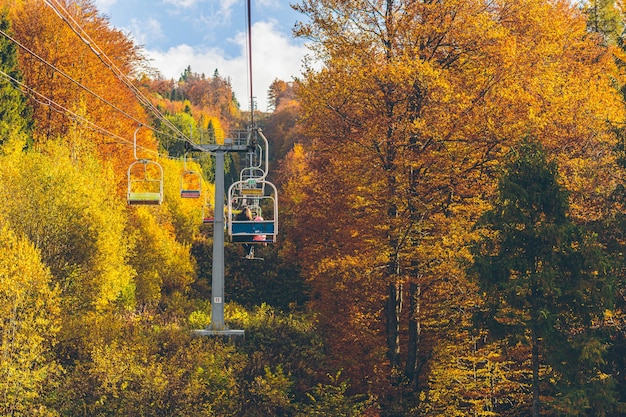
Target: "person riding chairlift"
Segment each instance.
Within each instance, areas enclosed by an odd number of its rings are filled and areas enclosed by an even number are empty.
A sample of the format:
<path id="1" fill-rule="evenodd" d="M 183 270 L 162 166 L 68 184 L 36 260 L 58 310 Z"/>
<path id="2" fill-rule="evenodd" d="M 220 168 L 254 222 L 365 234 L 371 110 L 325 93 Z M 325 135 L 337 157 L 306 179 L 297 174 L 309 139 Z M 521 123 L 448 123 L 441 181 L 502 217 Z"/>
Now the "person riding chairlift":
<path id="1" fill-rule="evenodd" d="M 264 242 L 267 240 L 267 236 L 265 235 L 254 235 L 253 237 L 253 241 L 259 241 Z M 254 221 L 257 222 L 264 221 L 263 217 L 257 214 L 254 218 Z M 267 243 L 264 243 L 264 246 L 267 246 Z"/>
<path id="2" fill-rule="evenodd" d="M 252 213 L 249 207 L 245 206 L 241 211 L 241 212 L 237 214 L 234 220 L 237 221 L 253 221 Z M 244 243 L 243 246 L 246 258 L 250 259 L 253 255 L 253 245 L 250 243 Z M 249 242 L 255 239 L 250 236 L 233 236 L 233 242 Z"/>

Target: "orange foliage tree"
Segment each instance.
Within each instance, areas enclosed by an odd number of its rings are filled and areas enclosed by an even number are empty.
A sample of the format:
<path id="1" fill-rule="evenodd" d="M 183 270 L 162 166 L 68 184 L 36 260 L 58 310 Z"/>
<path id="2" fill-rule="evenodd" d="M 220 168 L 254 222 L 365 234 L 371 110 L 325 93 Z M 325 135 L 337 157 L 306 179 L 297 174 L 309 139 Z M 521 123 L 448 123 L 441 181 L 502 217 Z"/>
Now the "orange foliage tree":
<path id="1" fill-rule="evenodd" d="M 592 215 L 593 196 L 600 198 L 609 190 L 595 181 L 609 182 L 611 135 L 607 133 L 606 118 L 623 118 L 608 76 L 615 73 L 611 52 L 586 31 L 584 18 L 568 3 L 525 0 L 512 3 L 459 0 L 448 2 L 412 2 L 396 0 L 367 3 L 357 1 L 305 0 L 296 8 L 309 17 L 310 23 L 298 26 L 298 34 L 312 40 L 321 69 L 310 66 L 298 88 L 302 112 L 302 135 L 307 139 L 305 169 L 313 179 L 299 184 L 293 177 L 294 197 L 293 217 L 301 245 L 299 258 L 314 289 L 312 306 L 320 311 L 320 320 L 328 331 L 328 345 L 337 365 L 342 364 L 351 380 L 379 395 L 410 383 L 417 390 L 428 366 L 433 345 L 468 343 L 456 326 L 468 326 L 467 313 L 478 300 L 460 265 L 471 257 L 465 248 L 473 238 L 471 225 L 484 209 L 494 187 L 493 174 L 501 154 L 530 132 L 559 158 L 574 193 L 573 208 L 579 216 Z"/>
<path id="2" fill-rule="evenodd" d="M 15 2 L 3 0 L 0 4 L 9 7 L 14 33 L 14 39 L 19 45 L 19 61 L 24 83 L 29 94 L 35 123 L 35 141 L 40 142 L 61 137 L 67 133 L 73 121 L 99 133 L 96 148 L 102 158 L 112 162 L 120 175 L 132 155 L 132 144 L 133 132 L 139 123 L 147 125 L 148 121 L 145 110 L 127 84 L 142 66 L 143 58 L 138 47 L 122 32 L 111 27 L 106 18 L 99 14 L 91 0 L 50 2 L 56 7 L 59 14 L 45 2 L 30 0 Z M 153 135 L 147 134 L 148 129 L 143 129 L 138 136 L 139 144 L 150 149 L 157 148 Z M 99 47 L 110 61 L 94 53 L 94 47 Z M 117 70 L 116 74 L 111 68 L 111 63 Z"/>

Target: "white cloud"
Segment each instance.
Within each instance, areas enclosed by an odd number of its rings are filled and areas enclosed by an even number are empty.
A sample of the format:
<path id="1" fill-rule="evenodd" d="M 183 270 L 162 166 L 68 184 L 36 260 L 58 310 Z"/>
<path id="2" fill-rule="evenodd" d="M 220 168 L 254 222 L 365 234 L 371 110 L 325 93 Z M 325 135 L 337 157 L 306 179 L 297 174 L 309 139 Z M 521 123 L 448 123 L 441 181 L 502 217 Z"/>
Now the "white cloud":
<path id="1" fill-rule="evenodd" d="M 208 76 L 212 75 L 216 68 L 224 75 L 221 69 L 225 66 L 227 61 L 224 57 L 224 51 L 220 49 L 214 48 L 202 51 L 186 44 L 182 44 L 169 48 L 166 52 L 155 50 L 146 50 L 147 57 L 151 61 L 151 65 L 155 68 L 166 78 L 172 78 L 177 80 L 187 67 L 191 66 L 193 72 L 199 73 L 203 73 Z"/>
<path id="2" fill-rule="evenodd" d="M 94 0 L 94 3 L 97 8 L 98 12 L 104 13 L 108 12 L 111 6 L 115 4 L 118 0 Z"/>
<path id="3" fill-rule="evenodd" d="M 278 0 L 256 0 L 259 6 L 264 7 L 279 7 L 280 4 L 279 4 Z"/>
<path id="4" fill-rule="evenodd" d="M 200 0 L 164 0 L 162 1 L 166 4 L 170 4 L 176 7 L 189 8 L 195 6 L 198 1 Z"/>
<path id="5" fill-rule="evenodd" d="M 257 22 L 252 26 L 252 65 L 254 93 L 257 98 L 259 108 L 263 109 L 267 103 L 267 92 L 270 85 L 277 78 L 282 80 L 289 81 L 300 74 L 303 60 L 308 51 L 305 46 L 295 44 L 293 40 L 277 30 L 275 21 Z"/>
<path id="6" fill-rule="evenodd" d="M 156 50 L 147 50 L 147 55 L 153 67 L 157 68 L 164 77 L 177 80 L 187 66 L 191 66 L 192 71 L 211 77 L 216 68 L 222 77 L 230 77 L 235 94 L 243 110 L 249 107 L 249 94 L 247 46 L 247 34 L 240 32 L 234 38 L 227 41 L 236 43 L 239 48 L 239 54 L 232 58 L 227 57 L 224 50 L 218 48 L 206 49 L 195 48 L 184 44 L 173 47 L 164 52 Z M 256 98 L 257 106 L 260 110 L 267 110 L 267 92 L 272 82 L 276 79 L 288 81 L 300 74 L 302 61 L 307 51 L 306 47 L 297 45 L 289 38 L 279 32 L 274 21 L 254 23 L 252 30 L 252 77 L 253 91 Z"/>
<path id="7" fill-rule="evenodd" d="M 145 21 L 141 21 L 133 17 L 130 22 L 130 27 L 124 28 L 124 32 L 129 32 L 133 40 L 140 45 L 144 45 L 151 41 L 162 39 L 165 37 L 162 30 L 161 23 L 152 17 Z"/>
<path id="8" fill-rule="evenodd" d="M 233 10 L 236 5 L 238 5 L 239 0 L 220 0 L 219 3 L 219 9 L 217 13 L 220 16 L 226 19 L 230 19 L 233 13 Z"/>

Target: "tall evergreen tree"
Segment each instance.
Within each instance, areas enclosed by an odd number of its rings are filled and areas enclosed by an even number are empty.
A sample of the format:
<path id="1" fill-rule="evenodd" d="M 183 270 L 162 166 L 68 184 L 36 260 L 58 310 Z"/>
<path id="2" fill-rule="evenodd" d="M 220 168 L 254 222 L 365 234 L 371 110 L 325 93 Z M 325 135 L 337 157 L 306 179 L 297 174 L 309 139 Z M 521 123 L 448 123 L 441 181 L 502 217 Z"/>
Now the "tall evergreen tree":
<path id="1" fill-rule="evenodd" d="M 0 36 L 0 146 L 6 148 L 7 143 L 12 142 L 16 146 L 23 147 L 28 141 L 28 132 L 30 129 L 30 119 L 25 97 L 16 85 L 16 81 L 21 81 L 21 74 L 18 67 L 16 45 L 9 39 L 5 36 Z M 3 33 L 10 34 L 10 24 L 7 9 L 0 10 L 0 29 Z"/>
<path id="2" fill-rule="evenodd" d="M 611 297 L 611 280 L 602 249 L 586 231 L 572 222 L 568 215 L 567 192 L 559 185 L 556 163 L 547 161 L 543 149 L 535 142 L 528 140 L 521 145 L 505 167 L 505 171 L 499 182 L 498 195 L 492 209 L 483 216 L 480 226 L 485 233 L 483 239 L 475 249 L 474 263 L 471 269 L 485 296 L 485 307 L 477 317 L 496 337 L 506 338 L 512 343 L 530 344 L 532 376 L 532 416 L 543 415 L 549 408 L 561 415 L 604 415 L 601 410 L 607 410 L 615 405 L 610 380 L 601 370 L 603 346 L 598 334 L 594 334 L 592 323 L 597 323 Z M 540 395 L 546 399 L 546 404 L 540 404 Z"/>
<path id="3" fill-rule="evenodd" d="M 617 184 L 609 200 L 608 211 L 594 226 L 597 228 L 600 239 L 606 246 L 608 251 L 611 255 L 613 264 L 617 270 L 616 276 L 624 276 L 626 272 L 626 213 L 624 209 L 626 202 L 626 183 L 622 182 Z M 611 335 L 611 343 L 607 350 L 607 363 L 610 368 L 610 372 L 614 377 L 619 400 L 626 404 L 626 358 L 624 354 L 626 350 L 626 281 L 622 279 L 617 281 L 615 287 L 616 303 L 612 318 L 604 323 L 606 329 Z M 614 129 L 617 140 L 615 148 L 617 165 L 622 174 L 626 171 L 626 127 L 617 125 Z M 619 415 L 626 416 L 626 406 Z M 622 88 L 622 94 L 626 94 L 626 88 Z"/>

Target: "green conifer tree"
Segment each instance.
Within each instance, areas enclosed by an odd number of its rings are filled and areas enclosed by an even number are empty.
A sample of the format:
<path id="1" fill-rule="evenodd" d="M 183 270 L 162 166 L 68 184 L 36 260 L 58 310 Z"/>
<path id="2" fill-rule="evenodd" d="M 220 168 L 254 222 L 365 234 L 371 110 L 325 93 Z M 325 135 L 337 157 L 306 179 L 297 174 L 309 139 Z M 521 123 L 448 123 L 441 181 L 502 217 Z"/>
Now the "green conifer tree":
<path id="1" fill-rule="evenodd" d="M 10 147 L 21 149 L 30 142 L 29 133 L 31 126 L 30 113 L 27 106 L 25 97 L 17 86 L 16 81 L 21 81 L 21 74 L 18 66 L 16 44 L 5 36 L 0 34 L 0 145 L 5 153 L 9 142 L 14 145 Z M 0 30 L 4 33 L 10 35 L 10 24 L 6 8 L 0 11 Z"/>
<path id="2" fill-rule="evenodd" d="M 554 162 L 547 162 L 543 149 L 535 142 L 528 140 L 523 143 L 506 166 L 499 183 L 499 192 L 492 210 L 483 215 L 481 224 L 486 236 L 475 249 L 474 263 L 471 270 L 477 279 L 485 298 L 485 307 L 476 317 L 495 336 L 505 338 L 511 342 L 528 344 L 531 350 L 532 386 L 532 415 L 536 417 L 549 411 L 564 415 L 586 415 L 585 410 L 593 409 L 596 415 L 602 415 L 615 405 L 610 379 L 601 369 L 604 354 L 602 339 L 594 333 L 592 324 L 602 315 L 611 298 L 611 279 L 603 251 L 590 234 L 572 222 L 568 215 L 567 192 L 558 184 L 557 167 Z M 540 404 L 540 396 L 546 399 L 545 404 Z"/>

